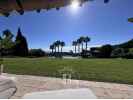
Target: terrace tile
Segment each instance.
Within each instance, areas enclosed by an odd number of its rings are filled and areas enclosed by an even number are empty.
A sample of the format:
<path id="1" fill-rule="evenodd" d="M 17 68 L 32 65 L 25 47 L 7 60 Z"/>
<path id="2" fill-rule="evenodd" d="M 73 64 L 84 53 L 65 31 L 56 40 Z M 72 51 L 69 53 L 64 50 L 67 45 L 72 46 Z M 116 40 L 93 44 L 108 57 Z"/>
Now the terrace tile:
<path id="1" fill-rule="evenodd" d="M 121 84 L 112 83 L 98 82 L 89 81 L 75 80 L 68 81 L 67 85 L 64 81 L 64 80 L 58 78 L 44 77 L 37 76 L 23 75 L 5 74 L 4 75 L 4 76 L 13 77 L 15 77 L 15 80 L 18 90 L 14 96 L 12 98 L 18 99 L 23 97 L 26 93 L 37 92 L 51 90 L 56 90 L 70 88 L 81 88 L 85 87 L 86 88 L 90 88 L 98 98 L 103 99 L 133 99 L 133 85 Z"/>

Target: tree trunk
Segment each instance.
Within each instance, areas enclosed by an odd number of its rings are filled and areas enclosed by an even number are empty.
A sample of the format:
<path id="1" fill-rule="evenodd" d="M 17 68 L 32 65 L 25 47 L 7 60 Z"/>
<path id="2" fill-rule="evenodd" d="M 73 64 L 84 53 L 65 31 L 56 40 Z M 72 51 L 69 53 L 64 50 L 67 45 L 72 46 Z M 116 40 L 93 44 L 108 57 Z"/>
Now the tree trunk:
<path id="1" fill-rule="evenodd" d="M 78 51 L 80 54 L 80 44 L 78 44 Z"/>
<path id="2" fill-rule="evenodd" d="M 56 46 L 55 48 L 55 54 L 56 52 Z"/>
<path id="3" fill-rule="evenodd" d="M 84 48 L 83 47 L 83 42 L 82 45 L 82 52 Z"/>
<path id="4" fill-rule="evenodd" d="M 86 50 L 87 52 L 88 45 L 86 41 Z"/>
<path id="5" fill-rule="evenodd" d="M 59 45 L 58 47 L 58 54 L 59 52 Z"/>
<path id="6" fill-rule="evenodd" d="M 53 53 L 53 48 L 52 50 L 52 55 Z"/>
<path id="7" fill-rule="evenodd" d="M 76 44 L 75 46 L 75 55 L 76 53 Z"/>
<path id="8" fill-rule="evenodd" d="M 61 54 L 62 52 L 62 48 L 64 47 L 61 47 Z"/>

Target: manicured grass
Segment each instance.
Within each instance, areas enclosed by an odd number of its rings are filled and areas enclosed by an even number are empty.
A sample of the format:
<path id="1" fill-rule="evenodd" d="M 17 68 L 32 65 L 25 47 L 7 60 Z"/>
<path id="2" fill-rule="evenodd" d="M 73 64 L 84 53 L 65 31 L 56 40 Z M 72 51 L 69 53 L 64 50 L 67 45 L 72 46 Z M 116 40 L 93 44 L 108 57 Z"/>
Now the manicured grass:
<path id="1" fill-rule="evenodd" d="M 66 66 L 67 67 L 71 68 L 75 71 L 76 77 L 73 78 L 75 78 L 83 80 L 103 81 L 109 82 L 113 82 L 124 83 L 133 84 L 133 60 L 129 59 L 72 59 L 57 59 L 39 58 L 5 58 L 4 62 L 5 64 L 5 71 L 6 73 L 21 74 L 33 75 L 46 76 L 50 76 L 54 77 L 59 76 L 59 72 L 58 71 Z"/>

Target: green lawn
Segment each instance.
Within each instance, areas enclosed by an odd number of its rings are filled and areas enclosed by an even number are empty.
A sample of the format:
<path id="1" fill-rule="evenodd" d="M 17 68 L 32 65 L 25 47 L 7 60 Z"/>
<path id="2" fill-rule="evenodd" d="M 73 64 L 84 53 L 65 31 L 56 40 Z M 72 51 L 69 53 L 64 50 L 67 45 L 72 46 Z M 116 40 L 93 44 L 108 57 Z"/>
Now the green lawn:
<path id="1" fill-rule="evenodd" d="M 73 77 L 75 78 L 83 80 L 87 80 L 102 81 L 111 82 L 124 83 L 133 84 L 133 60 L 129 59 L 79 59 L 75 60 L 61 59 L 57 59 L 39 58 L 5 58 L 4 60 L 5 68 L 5 72 L 9 73 L 18 74 L 36 75 L 43 76 L 53 76 L 51 77 L 59 76 L 58 70 L 62 69 L 64 66 L 69 67 L 71 67 L 75 72 L 77 77 Z M 78 77 L 79 76 L 81 77 Z"/>

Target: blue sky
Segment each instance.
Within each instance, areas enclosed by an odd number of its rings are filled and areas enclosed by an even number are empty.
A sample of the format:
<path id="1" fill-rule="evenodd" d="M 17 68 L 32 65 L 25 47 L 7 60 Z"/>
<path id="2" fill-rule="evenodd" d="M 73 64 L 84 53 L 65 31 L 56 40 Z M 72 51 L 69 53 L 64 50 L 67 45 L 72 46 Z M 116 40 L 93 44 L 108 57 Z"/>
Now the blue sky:
<path id="1" fill-rule="evenodd" d="M 0 19 L 0 33 L 1 35 L 3 30 L 7 29 L 11 30 L 14 35 L 16 35 L 16 33 L 19 26 L 24 36 L 26 36 L 29 46 L 29 48 L 38 48 L 47 49 L 51 43 L 52 44 L 55 40 L 62 40 L 67 43 L 66 44 L 66 49 L 70 48 L 71 44 L 72 41 L 76 39 L 80 36 L 88 36 L 91 38 L 91 42 L 88 45 L 93 46 L 107 44 L 116 44 L 121 43 L 133 38 L 133 24 L 126 21 L 128 17 L 133 17 L 133 8 L 132 3 L 133 5 L 133 0 L 111 0 L 111 2 L 107 4 L 103 4 L 103 0 L 95 0 L 94 2 L 90 2 L 86 3 L 81 7 L 74 11 L 71 7 L 64 7 L 62 8 L 58 11 L 54 9 L 48 11 L 42 10 L 42 12 L 38 14 L 35 11 L 31 12 L 26 12 L 23 16 L 17 15 L 19 14 L 12 13 L 10 17 L 6 18 L 1 16 Z"/>

